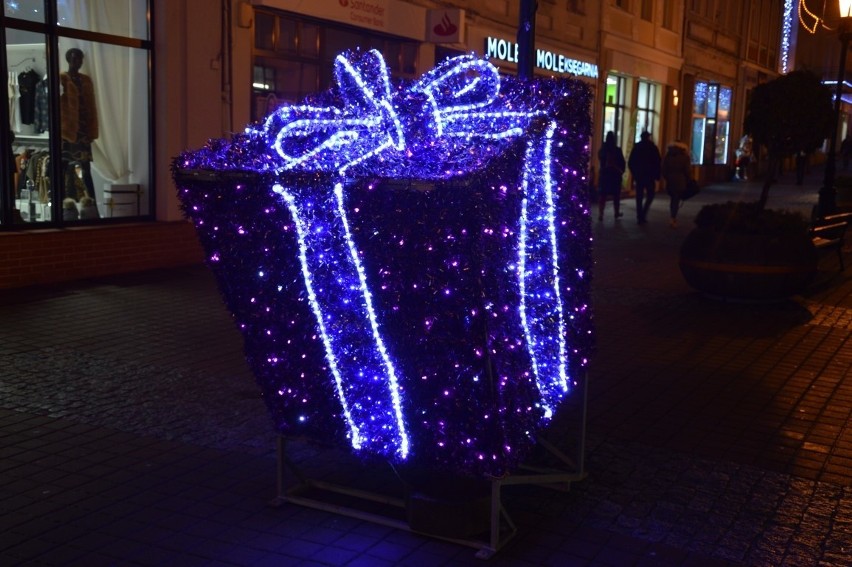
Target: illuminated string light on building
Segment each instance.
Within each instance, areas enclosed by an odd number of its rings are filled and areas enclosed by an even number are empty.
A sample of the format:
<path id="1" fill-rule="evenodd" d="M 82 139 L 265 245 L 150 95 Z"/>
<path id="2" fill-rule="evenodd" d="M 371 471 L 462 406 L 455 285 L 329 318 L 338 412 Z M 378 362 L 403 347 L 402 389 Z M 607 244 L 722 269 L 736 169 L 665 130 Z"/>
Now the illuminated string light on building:
<path id="1" fill-rule="evenodd" d="M 785 0 L 782 21 L 781 43 L 780 50 L 780 70 L 783 75 L 790 71 L 790 58 L 792 47 L 794 18 L 793 13 L 793 8 L 794 0 Z"/>
<path id="2" fill-rule="evenodd" d="M 527 81 L 501 77 L 490 63 L 471 54 L 446 60 L 414 82 L 393 82 L 378 51 L 339 56 L 335 62 L 336 87 L 295 105 L 283 107 L 230 141 L 215 140 L 174 160 L 175 176 L 185 214 L 193 220 L 225 299 L 244 335 L 247 355 L 279 432 L 329 441 L 345 438 L 357 454 L 473 474 L 503 474 L 522 459 L 584 372 L 594 342 L 590 302 L 591 236 L 585 178 L 588 156 L 590 89 L 575 79 Z"/>
<path id="3" fill-rule="evenodd" d="M 798 6 L 798 17 L 802 27 L 812 34 L 816 32 L 817 27 L 822 27 L 826 29 L 829 29 L 825 22 L 824 18 L 818 15 L 808 8 L 805 0 L 797 0 Z M 786 13 L 786 4 L 785 6 L 785 15 Z"/>

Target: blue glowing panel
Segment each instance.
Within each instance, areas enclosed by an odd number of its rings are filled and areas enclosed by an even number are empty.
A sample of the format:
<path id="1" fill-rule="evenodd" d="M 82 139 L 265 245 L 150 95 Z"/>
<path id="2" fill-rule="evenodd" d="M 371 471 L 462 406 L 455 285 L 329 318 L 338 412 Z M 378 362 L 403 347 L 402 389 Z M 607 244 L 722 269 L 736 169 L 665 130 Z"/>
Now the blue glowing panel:
<path id="1" fill-rule="evenodd" d="M 283 107 L 230 141 L 212 140 L 204 148 L 178 156 L 173 165 L 183 209 L 195 225 L 226 302 L 244 336 L 246 355 L 280 433 L 348 444 L 358 455 L 476 475 L 504 474 L 520 462 L 582 376 L 594 341 L 590 300 L 591 232 L 586 194 L 591 91 L 582 81 L 569 79 L 524 81 L 500 76 L 491 64 L 472 55 L 448 59 L 415 82 L 393 82 L 377 51 L 340 55 L 335 62 L 336 87 L 296 105 Z"/>

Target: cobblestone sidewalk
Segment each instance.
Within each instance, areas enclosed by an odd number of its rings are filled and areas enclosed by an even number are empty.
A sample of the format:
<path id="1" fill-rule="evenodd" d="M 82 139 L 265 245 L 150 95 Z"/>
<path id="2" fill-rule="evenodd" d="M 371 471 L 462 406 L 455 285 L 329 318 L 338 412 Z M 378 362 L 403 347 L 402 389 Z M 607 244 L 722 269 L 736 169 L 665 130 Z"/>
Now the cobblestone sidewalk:
<path id="1" fill-rule="evenodd" d="M 852 371 L 852 278 L 830 272 L 805 295 L 780 304 L 729 304 L 707 300 L 686 287 L 677 271 L 676 254 L 690 217 L 703 202 L 730 198 L 753 189 L 744 184 L 708 188 L 682 212 L 682 228 L 669 229 L 661 195 L 645 228 L 623 219 L 596 224 L 595 304 L 599 345 L 590 373 L 586 478 L 564 493 L 533 486 L 507 487 L 505 501 L 520 534 L 488 563 L 503 565 L 847 565 L 852 554 Z M 328 513 L 291 506 L 269 508 L 275 488 L 274 436 L 261 399 L 242 358 L 241 343 L 208 272 L 200 266 L 66 286 L 60 290 L 12 290 L 0 298 L 0 563 L 42 565 L 481 565 L 470 549 Z M 387 470 L 367 470 L 339 452 L 296 443 L 294 459 L 317 476 L 386 478 Z M 772 195 L 803 210 L 812 202 L 801 188 L 781 187 Z M 571 445 L 574 430 L 553 428 L 555 443 Z"/>

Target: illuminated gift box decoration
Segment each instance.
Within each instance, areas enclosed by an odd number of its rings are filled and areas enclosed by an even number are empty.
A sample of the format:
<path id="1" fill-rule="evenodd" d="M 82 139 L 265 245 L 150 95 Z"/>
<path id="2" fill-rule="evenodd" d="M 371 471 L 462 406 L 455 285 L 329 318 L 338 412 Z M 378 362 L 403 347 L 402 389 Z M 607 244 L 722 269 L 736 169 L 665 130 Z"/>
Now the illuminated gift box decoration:
<path id="1" fill-rule="evenodd" d="M 334 65 L 337 86 L 298 105 L 283 107 L 230 141 L 214 140 L 201 149 L 178 156 L 173 165 L 184 212 L 193 221 L 226 302 L 244 336 L 246 355 L 280 434 L 350 445 L 357 454 L 478 476 L 505 474 L 520 462 L 582 376 L 594 341 L 590 303 L 591 227 L 586 195 L 591 90 L 578 79 L 521 80 L 502 76 L 488 62 L 471 55 L 448 59 L 415 82 L 391 82 L 380 54 L 370 50 L 338 56 Z"/>

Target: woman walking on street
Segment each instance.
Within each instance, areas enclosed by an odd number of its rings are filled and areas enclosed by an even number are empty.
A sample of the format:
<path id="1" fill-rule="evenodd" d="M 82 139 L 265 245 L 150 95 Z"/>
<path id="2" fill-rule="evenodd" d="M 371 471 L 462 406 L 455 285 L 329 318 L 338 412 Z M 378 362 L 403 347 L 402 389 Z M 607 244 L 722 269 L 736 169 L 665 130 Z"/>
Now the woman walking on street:
<path id="1" fill-rule="evenodd" d="M 612 195 L 615 219 L 623 216 L 620 210 L 620 196 L 622 179 L 626 165 L 622 150 L 616 143 L 614 131 L 608 131 L 606 135 L 605 140 L 598 153 L 600 166 L 599 189 L 599 221 L 603 220 L 606 201 L 608 196 Z"/>
<path id="2" fill-rule="evenodd" d="M 680 196 L 686 190 L 688 181 L 691 177 L 691 161 L 686 144 L 677 140 L 669 145 L 662 163 L 662 174 L 670 200 L 670 228 L 677 228 L 677 215 L 681 200 Z"/>

